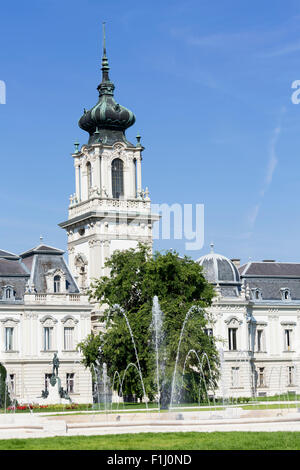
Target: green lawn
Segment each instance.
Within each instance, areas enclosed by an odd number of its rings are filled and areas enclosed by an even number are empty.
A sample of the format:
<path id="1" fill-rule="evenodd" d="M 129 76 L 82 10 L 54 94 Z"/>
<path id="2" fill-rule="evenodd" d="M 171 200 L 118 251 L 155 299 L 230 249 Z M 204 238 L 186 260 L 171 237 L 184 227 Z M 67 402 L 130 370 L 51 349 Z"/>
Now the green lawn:
<path id="1" fill-rule="evenodd" d="M 25 439 L 20 439 L 0 440 L 0 450 L 300 450 L 300 432 L 219 432 L 209 433 L 187 432 L 177 432 L 172 433 L 147 433 L 101 436 L 83 436 L 59 437 L 35 439 L 31 438 Z"/>

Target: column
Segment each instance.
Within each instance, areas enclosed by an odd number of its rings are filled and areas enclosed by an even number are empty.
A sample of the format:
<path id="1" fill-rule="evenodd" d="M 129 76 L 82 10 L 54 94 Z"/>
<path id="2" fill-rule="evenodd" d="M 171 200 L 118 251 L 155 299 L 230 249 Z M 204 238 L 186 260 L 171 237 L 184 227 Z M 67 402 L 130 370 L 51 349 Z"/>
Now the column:
<path id="1" fill-rule="evenodd" d="M 142 180 L 141 167 L 141 163 L 142 157 L 140 156 L 138 156 L 136 160 L 137 170 L 137 190 L 138 196 L 139 196 L 142 190 Z"/>
<path id="2" fill-rule="evenodd" d="M 135 165 L 136 160 L 134 159 L 132 159 L 132 197 L 135 198 L 136 198 L 137 189 L 136 186 L 136 163 Z"/>
<path id="3" fill-rule="evenodd" d="M 83 166 L 82 164 L 81 171 L 81 200 L 87 200 L 88 198 L 88 193 L 87 176 L 87 171 L 86 166 Z"/>
<path id="4" fill-rule="evenodd" d="M 101 185 L 102 197 L 108 196 L 107 179 L 105 164 L 106 162 L 106 158 L 102 153 L 101 160 Z"/>
<path id="5" fill-rule="evenodd" d="M 80 202 L 81 198 L 80 189 L 80 165 L 79 161 L 77 162 L 75 162 L 75 189 L 77 201 Z"/>
<path id="6" fill-rule="evenodd" d="M 97 151 L 95 156 L 94 165 L 94 177 L 93 186 L 97 188 L 100 192 L 101 185 L 100 180 L 100 158 Z"/>

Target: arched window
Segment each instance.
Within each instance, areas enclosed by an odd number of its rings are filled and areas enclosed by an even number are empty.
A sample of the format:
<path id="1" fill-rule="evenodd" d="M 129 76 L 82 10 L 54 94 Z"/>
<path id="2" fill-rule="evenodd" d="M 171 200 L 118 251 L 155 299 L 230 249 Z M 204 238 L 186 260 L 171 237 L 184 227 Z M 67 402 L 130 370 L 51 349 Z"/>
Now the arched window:
<path id="1" fill-rule="evenodd" d="M 286 288 L 282 288 L 281 291 L 281 296 L 282 300 L 289 301 L 291 300 L 291 296 L 290 289 Z"/>
<path id="2" fill-rule="evenodd" d="M 16 290 L 15 292 L 12 286 L 6 286 L 4 289 L 3 296 L 3 300 L 15 300 Z"/>
<path id="3" fill-rule="evenodd" d="M 90 162 L 88 162 L 86 166 L 87 170 L 87 177 L 88 189 L 89 191 L 92 187 L 92 170 Z"/>
<path id="4" fill-rule="evenodd" d="M 112 161 L 112 192 L 113 198 L 117 198 L 118 199 L 122 196 L 124 195 L 123 171 L 123 162 L 122 160 L 117 158 Z"/>
<path id="5" fill-rule="evenodd" d="M 54 276 L 54 293 L 59 293 L 60 291 L 60 283 L 61 279 L 59 275 L 55 275 L 57 276 Z"/>

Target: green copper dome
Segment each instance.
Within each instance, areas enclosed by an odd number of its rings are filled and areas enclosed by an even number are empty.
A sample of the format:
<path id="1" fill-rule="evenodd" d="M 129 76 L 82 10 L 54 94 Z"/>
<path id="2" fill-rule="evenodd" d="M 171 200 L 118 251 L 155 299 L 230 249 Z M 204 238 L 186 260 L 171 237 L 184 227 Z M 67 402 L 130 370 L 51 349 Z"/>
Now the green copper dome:
<path id="1" fill-rule="evenodd" d="M 117 103 L 114 98 L 114 91 L 115 87 L 109 78 L 109 70 L 108 61 L 106 56 L 105 35 L 104 36 L 104 43 L 102 63 L 102 81 L 97 88 L 99 92 L 99 100 L 97 104 L 88 111 L 85 110 L 83 115 L 79 121 L 79 127 L 88 132 L 90 136 L 88 144 L 100 142 L 110 145 L 117 141 L 123 141 L 127 144 L 132 145 L 126 139 L 124 131 L 135 123 L 135 114 L 131 111 Z"/>

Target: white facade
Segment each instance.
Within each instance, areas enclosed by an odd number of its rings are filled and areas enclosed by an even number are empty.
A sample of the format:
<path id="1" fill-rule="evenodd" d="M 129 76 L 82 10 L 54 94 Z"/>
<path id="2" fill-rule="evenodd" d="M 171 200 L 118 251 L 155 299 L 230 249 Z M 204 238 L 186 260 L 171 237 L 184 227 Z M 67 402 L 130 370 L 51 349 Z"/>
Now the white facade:
<path id="1" fill-rule="evenodd" d="M 151 206 L 148 189 L 142 191 L 141 160 L 141 154 L 143 147 L 131 147 L 122 142 L 117 142 L 110 146 L 95 144 L 90 146 L 84 145 L 80 152 L 73 154 L 75 170 L 76 192 L 70 199 L 69 214 L 68 220 L 59 225 L 67 230 L 68 240 L 69 264 L 81 288 L 87 287 L 92 279 L 109 273 L 104 266 L 106 259 L 110 257 L 115 250 L 119 250 L 137 247 L 138 242 L 152 246 L 152 230 L 153 222 L 159 218 L 151 213 Z M 112 166 L 116 160 L 122 162 L 123 167 L 122 176 L 123 194 L 117 197 L 113 194 L 112 183 Z"/>
<path id="2" fill-rule="evenodd" d="M 91 308 L 86 297 L 79 294 L 32 294 L 24 295 L 24 303 L 15 305 L 0 304 L 0 330 L 1 340 L 0 362 L 6 367 L 12 395 L 19 402 L 36 403 L 41 395 L 41 391 L 45 389 L 45 380 L 46 374 L 52 374 L 52 360 L 55 351 L 58 355 L 60 361 L 59 374 L 63 387 L 66 391 L 71 385 L 70 396 L 74 403 L 88 403 L 92 402 L 91 389 L 91 374 L 80 362 L 82 357 L 76 349 L 77 343 L 86 338 L 91 329 L 90 312 Z M 45 331 L 47 327 L 51 332 L 50 342 L 45 345 Z M 72 334 L 72 340 L 67 344 L 65 340 L 66 331 Z M 7 334 L 9 327 L 12 338 L 10 345 L 8 341 Z M 67 378 L 72 380 L 74 384 L 67 384 Z"/>
<path id="3" fill-rule="evenodd" d="M 300 393 L 300 299 L 295 298 L 297 294 L 296 287 L 290 289 L 287 298 L 281 295 L 280 284 L 284 289 L 297 279 L 300 288 L 300 264 L 294 263 L 292 267 L 293 271 L 288 275 L 289 265 L 285 263 L 276 263 L 277 272 L 272 274 L 268 273 L 275 265 L 270 262 L 252 263 L 259 274 L 253 272 L 249 277 L 243 266 L 239 269 L 240 278 L 234 279 L 230 277 L 230 269 L 223 275 L 223 279 L 218 278 L 218 273 L 214 273 L 215 279 L 209 279 L 215 286 L 217 294 L 209 310 L 214 320 L 210 326 L 217 341 L 218 349 L 222 350 L 221 357 L 222 376 L 219 382 L 217 394 L 230 398 L 235 398 L 241 396 L 271 396 L 277 394 Z M 205 275 L 209 277 L 206 261 L 212 257 L 215 264 L 218 259 L 223 263 L 225 259 L 232 270 L 233 263 L 229 259 L 213 253 L 203 257 L 198 261 L 203 265 Z M 237 280 L 236 291 L 232 291 L 233 283 Z M 268 298 L 271 287 L 273 296 L 278 298 Z M 296 268 L 298 272 L 298 280 L 295 272 Z M 255 293 L 259 290 L 260 296 Z"/>
<path id="4" fill-rule="evenodd" d="M 53 370 L 52 361 L 55 352 L 60 360 L 59 375 L 63 389 L 68 391 L 72 401 L 76 403 L 90 403 L 92 399 L 91 373 L 81 363 L 81 354 L 76 348 L 78 343 L 86 338 L 91 330 L 91 307 L 86 296 L 80 292 L 63 258 L 63 251 L 44 245 L 40 245 L 19 256 L 0 250 L 0 362 L 6 367 L 8 384 L 11 395 L 20 403 L 42 403 L 41 397 L 42 391 L 48 388 L 48 382 Z"/>

